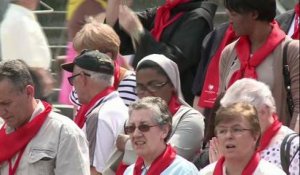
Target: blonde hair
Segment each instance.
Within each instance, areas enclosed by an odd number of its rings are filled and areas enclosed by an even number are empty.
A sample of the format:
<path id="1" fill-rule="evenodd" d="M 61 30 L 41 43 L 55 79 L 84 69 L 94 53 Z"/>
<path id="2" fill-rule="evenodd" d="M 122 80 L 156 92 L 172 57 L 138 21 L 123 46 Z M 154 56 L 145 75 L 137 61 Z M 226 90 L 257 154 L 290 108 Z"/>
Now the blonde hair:
<path id="1" fill-rule="evenodd" d="M 84 49 L 99 50 L 100 52 L 107 53 L 111 53 L 112 55 L 112 59 L 114 60 L 116 59 L 119 52 L 120 42 L 120 40 L 118 36 L 112 28 L 108 25 L 97 21 L 93 18 L 89 18 L 87 22 L 83 27 L 75 36 L 73 40 L 73 44 L 74 48 L 77 52 L 79 52 Z"/>

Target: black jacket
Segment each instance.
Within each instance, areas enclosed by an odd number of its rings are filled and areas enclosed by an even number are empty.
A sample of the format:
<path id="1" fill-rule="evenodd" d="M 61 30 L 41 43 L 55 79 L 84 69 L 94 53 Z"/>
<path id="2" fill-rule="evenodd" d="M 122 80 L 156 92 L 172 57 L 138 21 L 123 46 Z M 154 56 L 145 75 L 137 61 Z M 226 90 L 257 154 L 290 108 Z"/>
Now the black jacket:
<path id="1" fill-rule="evenodd" d="M 180 12 L 185 12 L 178 20 L 166 27 L 161 36 L 160 42 L 155 41 L 150 32 L 154 25 L 154 21 L 157 8 L 148 9 L 142 12 L 138 13 L 139 18 L 143 25 L 146 33 L 141 37 L 141 41 L 137 48 L 133 62 L 133 66 L 136 67 L 137 63 L 144 57 L 150 54 L 163 54 L 172 60 L 177 63 L 180 73 L 182 91 L 186 101 L 190 104 L 192 104 L 193 97 L 192 90 L 192 85 L 200 59 L 202 39 L 213 29 L 213 18 L 217 7 L 214 3 L 206 2 L 202 2 L 202 0 L 192 0 L 191 2 L 179 5 L 179 6 L 171 10 L 171 16 L 174 16 Z M 133 54 L 134 52 L 130 37 L 117 26 L 115 28 L 121 39 L 121 46 L 120 50 L 121 54 Z"/>

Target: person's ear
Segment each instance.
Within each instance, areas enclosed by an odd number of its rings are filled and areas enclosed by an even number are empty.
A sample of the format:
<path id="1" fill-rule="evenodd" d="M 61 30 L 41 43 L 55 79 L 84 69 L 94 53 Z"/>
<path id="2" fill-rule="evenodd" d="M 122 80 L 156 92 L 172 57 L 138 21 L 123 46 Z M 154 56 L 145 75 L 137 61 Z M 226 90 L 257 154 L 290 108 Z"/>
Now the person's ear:
<path id="1" fill-rule="evenodd" d="M 25 92 L 28 97 L 34 97 L 35 90 L 33 85 L 27 85 L 25 88 Z"/>
<path id="2" fill-rule="evenodd" d="M 166 124 L 162 126 L 163 135 L 162 133 L 163 140 L 164 139 L 167 137 L 170 130 L 171 129 L 169 125 Z"/>
<path id="3" fill-rule="evenodd" d="M 250 12 L 252 19 L 256 20 L 257 19 L 259 15 L 258 11 L 252 11 L 254 12 Z"/>

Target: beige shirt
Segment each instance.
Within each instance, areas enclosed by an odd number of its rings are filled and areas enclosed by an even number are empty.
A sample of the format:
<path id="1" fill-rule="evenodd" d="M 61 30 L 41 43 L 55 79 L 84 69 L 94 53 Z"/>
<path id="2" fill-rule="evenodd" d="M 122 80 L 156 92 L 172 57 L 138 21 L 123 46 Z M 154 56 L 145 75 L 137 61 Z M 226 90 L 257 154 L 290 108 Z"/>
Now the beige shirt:
<path id="1" fill-rule="evenodd" d="M 290 43 L 287 52 L 287 62 L 289 66 L 290 73 L 291 87 L 291 91 L 294 104 L 294 109 L 292 117 L 289 116 L 287 104 L 287 93 L 284 85 L 283 66 L 283 48 L 287 40 L 292 40 L 288 37 L 286 37 L 285 41 L 278 45 L 275 49 L 256 69 L 258 77 L 258 81 L 261 81 L 267 84 L 270 88 L 274 97 L 278 114 L 281 122 L 286 125 L 288 125 L 292 128 L 294 128 L 299 110 L 300 100 L 299 95 L 300 91 L 299 66 L 299 41 L 295 40 Z M 228 82 L 234 72 L 240 68 L 240 63 L 237 57 L 235 49 L 236 41 L 226 46 L 222 53 L 220 63 L 220 80 L 219 93 L 225 91 L 228 87 Z M 290 124 L 289 123 L 289 118 L 292 118 Z"/>
<path id="2" fill-rule="evenodd" d="M 41 175 L 39 174 L 48 175 L 90 175 L 89 156 L 87 141 L 83 133 L 81 130 L 73 121 L 66 117 L 56 113 L 51 112 L 38 133 L 29 143 L 26 148 L 21 159 L 17 170 L 16 175 Z M 9 171 L 9 166 L 7 161 L 0 165 L 0 175 L 7 175 Z M 31 120 L 44 110 L 44 107 L 40 101 L 37 107 L 33 113 L 30 120 Z M 6 130 L 7 133 L 14 132 L 14 129 L 7 127 Z M 17 156 L 15 155 L 11 161 L 14 166 Z"/>

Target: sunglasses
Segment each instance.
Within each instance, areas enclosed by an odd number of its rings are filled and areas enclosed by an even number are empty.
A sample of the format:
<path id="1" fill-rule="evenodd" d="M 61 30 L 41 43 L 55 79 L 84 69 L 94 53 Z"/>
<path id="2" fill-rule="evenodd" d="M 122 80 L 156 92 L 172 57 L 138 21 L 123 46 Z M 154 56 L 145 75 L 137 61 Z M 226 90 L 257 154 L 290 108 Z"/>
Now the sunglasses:
<path id="1" fill-rule="evenodd" d="M 80 73 L 73 75 L 69 77 L 68 76 L 68 80 L 69 84 L 73 86 L 73 84 L 74 78 L 78 76 L 82 73 L 83 73 L 83 75 L 90 77 L 91 75 L 87 73 L 83 72 L 80 72 Z"/>
<path id="2" fill-rule="evenodd" d="M 124 125 L 124 130 L 126 134 L 132 134 L 136 129 L 137 127 L 139 131 L 143 132 L 147 132 L 149 131 L 151 127 L 159 126 L 159 124 L 155 125 L 152 125 L 142 124 L 138 126 L 133 125 L 125 126 Z"/>

